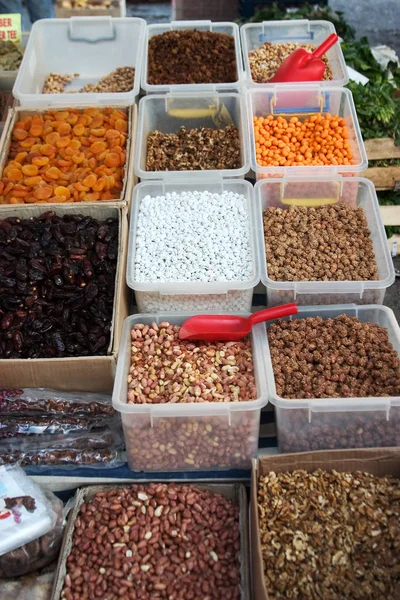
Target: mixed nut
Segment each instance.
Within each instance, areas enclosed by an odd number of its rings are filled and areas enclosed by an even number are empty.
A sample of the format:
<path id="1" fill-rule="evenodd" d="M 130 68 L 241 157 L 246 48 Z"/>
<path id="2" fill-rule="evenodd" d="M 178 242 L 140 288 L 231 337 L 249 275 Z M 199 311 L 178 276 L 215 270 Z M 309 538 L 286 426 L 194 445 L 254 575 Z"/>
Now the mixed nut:
<path id="1" fill-rule="evenodd" d="M 215 83 L 225 83 L 236 82 L 238 78 L 234 36 L 210 31 L 200 31 L 195 30 L 172 30 L 150 38 L 148 46 L 148 73 L 147 80 L 150 85 L 200 84 Z"/>
<path id="2" fill-rule="evenodd" d="M 257 83 L 268 83 L 272 78 L 285 59 L 297 49 L 302 48 L 311 53 L 317 48 L 314 44 L 284 43 L 275 43 L 267 42 L 249 53 L 248 56 L 252 79 Z M 328 81 L 333 79 L 332 71 L 326 54 L 321 58 L 326 64 L 325 71 L 322 80 Z"/>
<path id="3" fill-rule="evenodd" d="M 237 600 L 241 597 L 239 552 L 240 548 L 239 507 L 221 495 L 190 485 L 152 483 L 146 486 L 136 484 L 129 487 L 100 491 L 81 505 L 79 514 L 75 522 L 71 549 L 67 558 L 67 571 L 61 596 L 62 600 L 85 600 L 91 598 L 105 597 L 109 600 L 163 599 L 167 600 L 224 600 Z"/>
<path id="4" fill-rule="evenodd" d="M 362 208 L 353 208 L 344 204 L 337 204 L 328 206 L 310 207 L 291 206 L 287 210 L 270 206 L 263 214 L 264 236 L 268 278 L 277 281 L 346 281 L 375 280 L 379 278 L 372 242 L 365 214 Z"/>
<path id="5" fill-rule="evenodd" d="M 270 473 L 259 478 L 257 496 L 260 535 L 265 583 L 270 600 L 280 600 L 321 598 L 334 600 L 398 599 L 400 586 L 399 551 L 400 527 L 400 481 L 392 477 L 379 477 L 363 472 L 348 473 L 318 469 L 313 472 L 298 470 L 292 472 Z"/>
<path id="6" fill-rule="evenodd" d="M 138 324 L 131 330 L 131 364 L 128 380 L 128 403 L 139 404 L 171 404 L 217 402 L 223 403 L 253 400 L 257 398 L 250 340 L 246 338 L 237 342 L 197 344 L 179 339 L 179 326 L 164 322 L 150 325 Z M 135 470 L 195 469 L 211 466 L 222 468 L 230 465 L 244 468 L 249 467 L 250 458 L 257 449 L 258 437 L 258 420 L 251 414 L 241 411 L 229 421 L 226 416 L 198 417 L 158 417 L 154 427 L 150 427 L 148 415 L 132 414 L 132 421 L 124 419 L 125 439 L 129 462 Z"/>
<path id="7" fill-rule="evenodd" d="M 25 219 L 13 217 L 0 221 L 0 358 L 52 358 L 70 356 L 106 355 L 108 351 L 114 305 L 114 294 L 118 253 L 119 225 L 117 219 L 111 218 L 101 221 L 85 215 L 69 215 L 59 216 L 52 211 L 42 213 L 39 217 Z"/>
<path id="8" fill-rule="evenodd" d="M 147 139 L 146 171 L 166 171 L 175 170 L 179 171 L 237 169 L 241 167 L 240 137 L 238 129 L 231 124 L 223 128 L 215 129 L 202 127 L 188 130 L 182 125 L 177 133 L 163 133 L 156 130 L 151 132 Z"/>
<path id="9" fill-rule="evenodd" d="M 120 199 L 125 175 L 126 147 L 128 128 L 128 116 L 126 110 L 115 108 L 86 108 L 82 109 L 51 110 L 41 113 L 33 112 L 20 118 L 14 126 L 8 157 L 0 183 L 0 204 L 56 203 Z"/>
<path id="10" fill-rule="evenodd" d="M 104 76 L 96 83 L 91 83 L 87 84 L 78 90 L 68 90 L 68 93 L 123 93 L 131 91 L 134 85 L 135 71 L 133 67 L 127 66 L 125 67 L 119 67 L 109 74 Z M 69 74 L 60 74 L 52 72 L 46 77 L 43 88 L 42 93 L 45 94 L 64 93 L 65 89 L 75 78 L 79 78 L 79 74 L 67 75 Z"/>

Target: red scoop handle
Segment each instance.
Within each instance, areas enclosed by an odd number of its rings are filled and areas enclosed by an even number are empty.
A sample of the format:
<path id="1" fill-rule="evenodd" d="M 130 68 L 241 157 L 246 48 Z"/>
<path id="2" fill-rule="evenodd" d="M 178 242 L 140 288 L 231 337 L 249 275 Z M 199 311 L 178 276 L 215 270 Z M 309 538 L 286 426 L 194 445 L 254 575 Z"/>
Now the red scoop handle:
<path id="1" fill-rule="evenodd" d="M 318 58 L 318 59 L 322 57 L 338 40 L 339 39 L 337 34 L 335 33 L 331 33 L 325 41 L 312 52 L 309 57 L 309 60 L 312 60 Z"/>
<path id="2" fill-rule="evenodd" d="M 298 308 L 296 303 L 291 303 L 284 305 L 265 309 L 252 314 L 248 319 L 252 325 L 263 322 L 296 314 L 298 314 Z"/>

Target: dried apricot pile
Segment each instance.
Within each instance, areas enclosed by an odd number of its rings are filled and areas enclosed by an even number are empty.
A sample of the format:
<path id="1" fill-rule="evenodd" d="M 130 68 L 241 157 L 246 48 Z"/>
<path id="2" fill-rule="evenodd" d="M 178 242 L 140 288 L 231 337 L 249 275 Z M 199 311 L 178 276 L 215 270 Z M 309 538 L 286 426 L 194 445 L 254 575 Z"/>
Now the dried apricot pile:
<path id="1" fill-rule="evenodd" d="M 50 110 L 42 114 L 34 114 L 21 118 L 14 126 L 8 159 L 0 184 L 0 204 L 54 203 L 107 200 L 118 199 L 122 191 L 126 156 L 126 143 L 128 132 L 128 116 L 123 110 L 112 108 L 85 108 L 87 109 Z"/>
<path id="2" fill-rule="evenodd" d="M 257 163 L 262 166 L 316 166 L 339 165 L 350 165 L 354 163 L 349 141 L 349 133 L 344 119 L 328 113 L 313 115 L 306 119 L 301 121 L 297 117 L 285 118 L 281 116 L 254 117 L 254 129 L 256 148 L 256 155 Z"/>

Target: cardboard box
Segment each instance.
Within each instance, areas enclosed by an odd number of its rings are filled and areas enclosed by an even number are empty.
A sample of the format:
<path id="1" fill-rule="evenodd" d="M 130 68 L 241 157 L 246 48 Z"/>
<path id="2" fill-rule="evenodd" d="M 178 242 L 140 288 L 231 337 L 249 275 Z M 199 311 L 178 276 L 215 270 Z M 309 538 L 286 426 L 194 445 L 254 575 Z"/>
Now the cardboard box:
<path id="1" fill-rule="evenodd" d="M 114 307 L 108 356 L 25 359 L 0 359 L 0 388 L 42 387 L 68 391 L 74 390 L 98 392 L 112 391 L 118 349 L 123 321 L 129 313 L 130 303 L 130 292 L 126 285 L 125 275 L 126 271 L 128 225 L 127 209 L 115 204 L 102 202 L 97 204 L 79 203 L 66 205 L 27 205 L 22 212 L 20 205 L 4 205 L 0 211 L 0 220 L 8 217 L 15 216 L 26 218 L 37 216 L 51 209 L 56 211 L 58 215 L 71 214 L 80 214 L 89 215 L 100 220 L 112 217 L 118 218 L 120 223 L 119 232 L 119 254 L 116 277 Z"/>
<path id="2" fill-rule="evenodd" d="M 109 104 L 96 106 L 93 108 L 115 108 L 121 110 L 126 110 L 128 115 L 128 134 L 126 144 L 126 152 L 125 175 L 120 198 L 108 201 L 104 200 L 95 202 L 69 202 L 62 203 L 62 206 L 75 205 L 107 205 L 118 204 L 121 206 L 129 205 L 132 195 L 133 188 L 137 180 L 133 170 L 134 150 L 136 140 L 137 122 L 137 105 L 115 106 Z M 60 111 L 71 109 L 83 110 L 86 108 L 91 108 L 94 106 L 86 106 L 74 107 L 71 101 L 71 105 L 30 108 L 17 107 L 9 109 L 0 140 L 0 178 L 7 163 L 11 142 L 13 129 L 16 122 L 20 119 L 31 114 L 42 114 L 48 112 L 49 110 Z M 22 210 L 36 205 L 28 204 L 15 205 Z M 0 211 L 10 206 L 9 204 L 0 204 Z M 60 204 L 55 204 L 45 203 L 48 207 L 60 206 Z"/>
<path id="3" fill-rule="evenodd" d="M 244 484 L 210 484 L 193 482 L 198 488 L 205 489 L 215 493 L 219 493 L 239 505 L 240 511 L 239 521 L 241 548 L 240 554 L 241 570 L 241 600 L 250 600 L 250 581 L 249 550 L 248 507 L 246 491 Z M 122 485 L 101 485 L 84 487 L 78 490 L 75 500 L 75 504 L 69 516 L 67 525 L 65 531 L 57 568 L 51 600 L 60 600 L 66 572 L 66 562 L 71 550 L 75 521 L 79 513 L 80 507 L 83 503 L 90 499 L 98 492 L 106 491 L 110 489 L 119 489 L 129 487 L 129 483 Z M 177 482 L 176 485 L 181 485 L 188 484 L 189 480 L 184 482 Z M 130 483 L 138 483 L 134 481 Z"/>
<path id="4" fill-rule="evenodd" d="M 400 448 L 382 448 L 378 449 L 342 450 L 310 452 L 261 457 L 253 460 L 251 484 L 250 517 L 251 562 L 252 566 L 253 600 L 269 600 L 264 580 L 264 573 L 259 529 L 257 499 L 258 478 L 272 471 L 278 473 L 300 469 L 311 471 L 320 468 L 328 471 L 333 470 L 346 472 L 361 471 L 368 472 L 377 476 L 391 475 L 400 478 Z"/>

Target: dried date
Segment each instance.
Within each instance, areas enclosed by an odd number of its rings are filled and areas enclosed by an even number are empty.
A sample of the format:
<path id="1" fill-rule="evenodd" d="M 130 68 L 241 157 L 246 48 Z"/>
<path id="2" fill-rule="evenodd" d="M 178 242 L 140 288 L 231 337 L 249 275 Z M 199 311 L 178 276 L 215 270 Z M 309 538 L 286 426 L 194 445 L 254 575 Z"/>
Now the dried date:
<path id="1" fill-rule="evenodd" d="M 59 216 L 53 211 L 48 211 L 36 218 L 24 219 L 13 217 L 0 221 L 0 358 L 47 358 L 73 356 L 106 355 L 110 340 L 118 249 L 118 221 L 112 218 L 102 221 L 83 215 L 69 215 Z"/>
<path id="2" fill-rule="evenodd" d="M 30 392 L 26 393 L 22 390 L 5 389 L 0 391 L 0 414 L 5 414 L 10 415 L 15 414 L 30 415 L 47 413 L 49 415 L 87 416 L 94 417 L 113 417 L 117 414 L 112 405 L 104 402 L 88 401 L 80 400 L 74 393 L 64 394 L 64 397 L 58 397 L 49 393 L 38 391 L 41 397 Z M 82 392 L 82 399 L 86 395 Z"/>

